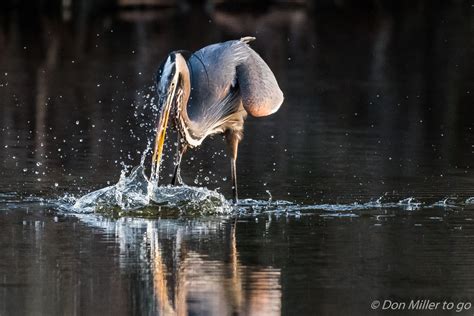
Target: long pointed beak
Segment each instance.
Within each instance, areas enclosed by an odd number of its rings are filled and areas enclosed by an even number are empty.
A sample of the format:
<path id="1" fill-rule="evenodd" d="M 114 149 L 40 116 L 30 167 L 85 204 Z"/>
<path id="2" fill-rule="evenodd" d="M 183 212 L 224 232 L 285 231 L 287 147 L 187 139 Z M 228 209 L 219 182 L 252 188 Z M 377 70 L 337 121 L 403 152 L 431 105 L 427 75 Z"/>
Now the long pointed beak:
<path id="1" fill-rule="evenodd" d="M 151 179 L 158 180 L 158 175 L 163 149 L 168 123 L 171 105 L 172 100 L 172 96 L 168 95 L 166 99 L 164 107 L 159 119 L 157 127 L 157 132 L 155 140 L 154 152 L 152 158 L 152 166 Z"/>

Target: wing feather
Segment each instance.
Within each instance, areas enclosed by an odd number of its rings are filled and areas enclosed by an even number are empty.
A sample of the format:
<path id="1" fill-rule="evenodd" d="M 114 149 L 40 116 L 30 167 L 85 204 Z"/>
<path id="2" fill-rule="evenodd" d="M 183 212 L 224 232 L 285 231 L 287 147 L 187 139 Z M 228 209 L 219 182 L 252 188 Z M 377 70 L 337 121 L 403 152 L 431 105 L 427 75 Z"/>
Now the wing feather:
<path id="1" fill-rule="evenodd" d="M 247 58 L 237 65 L 236 74 L 240 90 L 244 108 L 251 115 L 255 117 L 267 116 L 276 112 L 280 107 L 283 102 L 284 98 L 283 94 L 273 73 L 269 67 L 261 57 L 251 48 L 246 43 L 248 42 L 240 41 L 240 51 L 244 46 L 247 51 Z"/>

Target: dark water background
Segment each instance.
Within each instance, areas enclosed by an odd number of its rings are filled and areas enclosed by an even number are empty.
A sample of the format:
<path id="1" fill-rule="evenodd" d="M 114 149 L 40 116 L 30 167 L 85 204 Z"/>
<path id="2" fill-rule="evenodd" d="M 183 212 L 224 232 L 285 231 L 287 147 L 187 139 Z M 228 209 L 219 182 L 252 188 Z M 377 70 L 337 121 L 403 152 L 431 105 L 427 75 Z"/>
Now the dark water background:
<path id="1" fill-rule="evenodd" d="M 84 2 L 61 14 L 34 8 L 2 8 L 0 19 L 0 308 L 0 315 L 146 314 L 245 315 L 375 314 L 370 305 L 374 299 L 406 301 L 419 298 L 437 301 L 474 302 L 474 207 L 465 201 L 474 196 L 474 12 L 471 1 L 430 2 L 416 1 L 392 6 L 350 7 L 327 7 L 271 6 L 252 11 L 211 8 L 132 10 L 108 10 Z M 253 46 L 273 69 L 287 100 L 277 114 L 247 121 L 244 140 L 239 149 L 238 169 L 240 197 L 266 200 L 269 196 L 314 208 L 307 210 L 222 217 L 146 219 L 126 218 L 116 220 L 93 215 L 64 213 L 49 202 L 67 195 L 77 196 L 116 182 L 124 165 L 137 166 L 155 120 L 151 109 L 153 74 L 166 53 L 176 49 L 196 50 L 204 45 L 248 35 L 257 36 Z M 186 155 L 182 173 L 186 183 L 217 189 L 230 198 L 229 162 L 220 136 Z M 389 203 L 414 196 L 424 207 L 385 207 L 351 210 L 350 204 L 374 201 L 381 197 Z M 449 197 L 447 205 L 428 207 Z M 163 175 L 170 174 L 170 155 Z M 474 307 L 464 313 L 472 316 Z"/>

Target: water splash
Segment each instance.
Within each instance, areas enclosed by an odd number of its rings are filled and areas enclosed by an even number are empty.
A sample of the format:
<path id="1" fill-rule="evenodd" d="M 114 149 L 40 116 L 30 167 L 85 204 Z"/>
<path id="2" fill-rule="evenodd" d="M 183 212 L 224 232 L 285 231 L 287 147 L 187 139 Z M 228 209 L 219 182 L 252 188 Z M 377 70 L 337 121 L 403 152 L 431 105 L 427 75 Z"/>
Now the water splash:
<path id="1" fill-rule="evenodd" d="M 127 215 L 148 216 L 158 216 L 168 214 L 192 214 L 196 215 L 215 214 L 224 214 L 232 212 L 233 208 L 220 193 L 205 188 L 186 186 L 160 186 L 148 180 L 144 172 L 144 167 L 141 165 L 134 168 L 128 176 L 123 171 L 118 182 L 114 185 L 106 187 L 90 193 L 78 199 L 71 208 L 72 212 L 83 213 L 90 213 L 95 212 L 102 213 L 115 214 L 119 216 Z"/>
<path id="2" fill-rule="evenodd" d="M 369 214 L 378 217 L 394 216 L 386 212 L 401 212 L 407 214 L 430 209 L 447 210 L 473 210 L 474 196 L 466 199 L 452 198 L 445 198 L 435 203 L 418 200 L 412 197 L 393 201 L 384 201 L 385 196 L 363 203 L 358 202 L 338 204 L 303 204 L 282 200 L 267 200 L 241 199 L 237 205 L 233 205 L 217 192 L 200 187 L 184 186 L 163 186 L 151 185 L 144 174 L 143 167 L 135 167 L 128 176 L 123 172 L 117 184 L 92 192 L 79 198 L 68 194 L 58 199 L 33 196 L 22 196 L 12 192 L 0 193 L 0 210 L 29 208 L 33 206 L 42 208 L 51 208 L 79 216 L 94 213 L 108 215 L 115 217 L 125 216 L 158 218 L 167 217 L 186 216 L 219 215 L 258 216 L 262 214 L 271 214 L 277 216 L 289 216 L 293 217 L 310 216 L 353 218 Z"/>
<path id="3" fill-rule="evenodd" d="M 249 199 L 241 200 L 237 206 L 240 215 L 256 215 L 262 213 L 266 213 L 292 215 L 299 216 L 315 214 L 319 214 L 325 217 L 357 217 L 366 211 L 389 210 L 406 211 L 410 212 L 435 208 L 452 209 L 457 209 L 466 207 L 470 208 L 474 203 L 474 198 L 468 198 L 464 203 L 453 198 L 449 197 L 434 203 L 423 202 L 413 197 L 406 198 L 396 201 L 384 201 L 387 197 L 384 195 L 374 200 L 363 203 L 358 202 L 338 204 L 299 204 L 281 200 L 271 201 L 257 200 Z"/>
<path id="4" fill-rule="evenodd" d="M 455 198 L 448 197 L 433 204 L 434 206 L 445 207 L 457 207 L 456 200 Z M 466 204 L 468 204 L 467 202 L 466 200 Z"/>
<path id="5" fill-rule="evenodd" d="M 422 203 L 417 200 L 413 197 L 410 197 L 399 201 L 398 204 L 400 206 L 406 210 L 411 211 L 419 209 L 422 205 Z"/>

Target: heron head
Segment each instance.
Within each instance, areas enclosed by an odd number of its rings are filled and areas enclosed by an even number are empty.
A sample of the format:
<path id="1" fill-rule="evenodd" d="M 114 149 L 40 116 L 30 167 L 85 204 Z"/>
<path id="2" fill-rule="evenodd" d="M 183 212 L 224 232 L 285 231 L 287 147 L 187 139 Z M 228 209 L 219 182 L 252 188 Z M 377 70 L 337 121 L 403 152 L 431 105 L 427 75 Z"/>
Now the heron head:
<path id="1" fill-rule="evenodd" d="M 169 116 L 172 107 L 175 103 L 175 99 L 179 78 L 179 72 L 176 66 L 176 53 L 170 53 L 159 69 L 156 78 L 156 88 L 158 96 L 158 107 L 160 112 L 157 124 L 155 146 L 152 161 L 152 176 L 155 176 L 158 171 L 161 159 L 166 132 L 168 124 Z"/>

